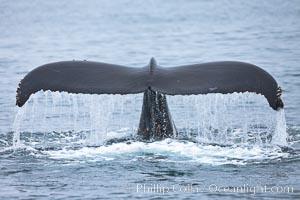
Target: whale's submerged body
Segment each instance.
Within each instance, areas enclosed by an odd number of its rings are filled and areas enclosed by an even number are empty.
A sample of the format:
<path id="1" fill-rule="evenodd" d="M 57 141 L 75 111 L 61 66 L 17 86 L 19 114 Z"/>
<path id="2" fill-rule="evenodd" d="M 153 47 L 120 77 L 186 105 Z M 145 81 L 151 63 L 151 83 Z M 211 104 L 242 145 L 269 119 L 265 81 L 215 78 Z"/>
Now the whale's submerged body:
<path id="1" fill-rule="evenodd" d="M 246 63 L 232 61 L 214 62 L 166 68 L 163 68 L 157 65 L 155 60 L 152 58 L 149 64 L 142 68 L 134 68 L 97 62 L 81 61 L 66 61 L 47 64 L 39 67 L 28 73 L 20 83 L 17 91 L 16 104 L 20 107 L 24 105 L 31 95 L 41 90 L 59 91 L 63 91 L 71 93 L 96 94 L 123 94 L 144 93 L 142 109 L 138 131 L 138 134 L 146 138 L 155 138 L 170 137 L 176 135 L 176 129 L 171 117 L 166 98 L 166 95 L 185 95 L 214 93 L 253 92 L 264 95 L 268 101 L 269 105 L 275 110 L 283 108 L 283 103 L 281 99 L 281 90 L 274 78 L 268 73 L 262 69 L 254 65 Z"/>

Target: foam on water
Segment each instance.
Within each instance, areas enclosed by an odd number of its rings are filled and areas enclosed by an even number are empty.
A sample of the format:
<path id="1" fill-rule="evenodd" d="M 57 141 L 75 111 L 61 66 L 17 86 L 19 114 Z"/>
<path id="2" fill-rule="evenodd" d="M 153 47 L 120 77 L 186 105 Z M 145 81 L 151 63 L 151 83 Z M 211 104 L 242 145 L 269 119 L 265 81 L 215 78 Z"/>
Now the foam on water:
<path id="1" fill-rule="evenodd" d="M 248 148 L 233 146 L 223 147 L 215 145 L 204 145 L 188 141 L 180 141 L 173 139 L 165 139 L 165 140 L 147 143 L 137 141 L 124 143 L 116 143 L 93 148 L 85 147 L 75 150 L 66 149 L 55 151 L 47 151 L 43 152 L 51 157 L 49 158 L 70 160 L 70 162 L 78 161 L 83 162 L 94 162 L 106 160 L 124 159 L 132 161 L 143 160 L 148 161 L 171 162 L 195 162 L 200 164 L 219 165 L 231 164 L 238 165 L 242 165 L 250 163 L 261 163 L 273 160 L 280 160 L 288 157 L 288 153 L 282 152 L 280 148 L 275 146 L 267 148 L 256 147 Z"/>

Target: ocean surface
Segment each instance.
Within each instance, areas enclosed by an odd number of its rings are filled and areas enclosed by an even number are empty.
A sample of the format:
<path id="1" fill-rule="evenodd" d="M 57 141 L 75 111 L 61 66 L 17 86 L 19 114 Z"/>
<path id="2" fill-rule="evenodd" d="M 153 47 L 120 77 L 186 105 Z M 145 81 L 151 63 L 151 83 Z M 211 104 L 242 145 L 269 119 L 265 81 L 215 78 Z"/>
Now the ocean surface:
<path id="1" fill-rule="evenodd" d="M 284 1 L 274 0 L 254 1 L 222 0 L 175 0 L 171 1 L 153 0 L 146 1 L 130 0 L 82 0 L 20 1 L 0 0 L 0 199 L 225 199 L 300 199 L 300 107 L 300 2 L 296 0 Z M 251 93 L 216 94 L 184 96 L 167 96 L 170 112 L 179 134 L 176 138 L 146 141 L 136 136 L 142 104 L 143 94 L 119 95 L 94 95 L 72 94 L 46 91 L 35 93 L 21 109 L 15 106 L 16 89 L 20 80 L 32 69 L 46 63 L 67 60 L 89 60 L 135 67 L 142 67 L 148 64 L 151 57 L 155 57 L 160 66 L 169 67 L 213 61 L 234 60 L 252 63 L 266 70 L 276 79 L 283 90 L 282 97 L 286 108 L 277 112 L 270 108 L 264 96 Z"/>

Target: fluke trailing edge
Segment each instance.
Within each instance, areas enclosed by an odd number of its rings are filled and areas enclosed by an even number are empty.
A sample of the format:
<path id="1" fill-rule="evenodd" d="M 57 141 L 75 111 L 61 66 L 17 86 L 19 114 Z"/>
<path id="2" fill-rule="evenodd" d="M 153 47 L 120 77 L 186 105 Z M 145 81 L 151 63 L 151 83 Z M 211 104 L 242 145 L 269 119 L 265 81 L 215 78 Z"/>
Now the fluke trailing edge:
<path id="1" fill-rule="evenodd" d="M 246 63 L 232 61 L 214 62 L 198 64 L 164 68 L 157 65 L 153 57 L 147 66 L 140 68 L 127 67 L 123 66 L 103 63 L 86 61 L 66 61 L 47 64 L 39 67 L 28 73 L 20 83 L 17 91 L 16 104 L 20 107 L 24 105 L 29 98 L 31 94 L 41 90 L 62 91 L 72 93 L 95 94 L 125 94 L 140 93 L 144 92 L 144 98 L 139 130 L 139 134 L 147 136 L 155 135 L 160 136 L 168 136 L 174 132 L 174 128 L 168 108 L 165 95 L 183 95 L 215 93 L 252 92 L 264 95 L 268 101 L 269 105 L 275 110 L 283 107 L 283 103 L 281 99 L 281 90 L 273 77 L 268 73 L 262 69 L 254 65 Z"/>

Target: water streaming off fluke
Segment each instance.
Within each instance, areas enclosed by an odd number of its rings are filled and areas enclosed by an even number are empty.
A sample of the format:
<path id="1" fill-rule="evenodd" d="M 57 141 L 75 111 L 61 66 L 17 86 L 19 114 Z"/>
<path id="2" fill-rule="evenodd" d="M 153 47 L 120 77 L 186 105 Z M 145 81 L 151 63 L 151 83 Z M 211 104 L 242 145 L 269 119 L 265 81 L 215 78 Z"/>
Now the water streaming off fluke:
<path id="1" fill-rule="evenodd" d="M 84 145 L 100 145 L 109 139 L 135 135 L 137 131 L 142 105 L 142 94 L 119 95 L 90 95 L 62 93 L 46 91 L 47 92 L 39 92 L 33 95 L 24 107 L 18 109 L 14 125 L 14 133 L 13 144 L 17 147 L 22 141 L 21 137 L 30 144 L 46 145 L 48 134 L 60 138 L 68 137 L 73 138 L 70 142 L 75 141 Z M 287 137 L 284 110 L 276 111 L 270 108 L 266 100 L 263 96 L 252 93 L 235 93 L 226 95 L 218 94 L 179 96 L 166 96 L 171 114 L 173 120 L 179 133 L 179 137 L 185 137 L 201 143 L 212 143 L 224 145 L 261 145 L 276 144 L 281 146 L 285 146 Z"/>

